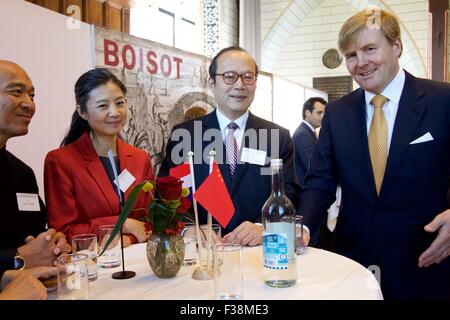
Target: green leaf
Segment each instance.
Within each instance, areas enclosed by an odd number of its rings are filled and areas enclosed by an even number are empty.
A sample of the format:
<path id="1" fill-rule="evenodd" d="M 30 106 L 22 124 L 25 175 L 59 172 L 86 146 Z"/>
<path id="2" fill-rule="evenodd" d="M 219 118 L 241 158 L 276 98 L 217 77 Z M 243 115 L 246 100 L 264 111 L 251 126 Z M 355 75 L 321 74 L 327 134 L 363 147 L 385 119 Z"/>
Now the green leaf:
<path id="1" fill-rule="evenodd" d="M 153 219 L 153 231 L 157 233 L 160 233 L 169 227 L 170 227 L 169 223 L 170 223 L 171 214 L 170 209 L 158 203 L 154 207 L 152 211 Z"/>
<path id="2" fill-rule="evenodd" d="M 139 193 L 142 187 L 147 181 L 145 181 L 138 184 L 134 187 L 133 188 L 128 197 L 121 212 L 113 230 L 102 251 L 99 255 L 100 256 L 105 252 L 109 245 L 115 237 L 120 231 L 124 223 L 132 209 L 139 195 Z M 122 239 L 119 240 L 122 241 Z"/>

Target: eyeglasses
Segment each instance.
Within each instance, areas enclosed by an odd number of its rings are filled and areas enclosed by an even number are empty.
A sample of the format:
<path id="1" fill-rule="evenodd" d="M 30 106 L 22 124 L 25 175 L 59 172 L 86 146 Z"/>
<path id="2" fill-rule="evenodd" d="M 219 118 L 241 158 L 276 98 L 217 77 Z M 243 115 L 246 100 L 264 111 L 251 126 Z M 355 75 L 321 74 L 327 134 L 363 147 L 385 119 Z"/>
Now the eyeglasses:
<path id="1" fill-rule="evenodd" d="M 225 84 L 232 85 L 236 83 L 239 77 L 240 78 L 244 84 L 251 85 L 255 84 L 257 79 L 257 74 L 255 74 L 251 72 L 246 72 L 242 74 L 240 74 L 234 71 L 228 71 L 221 74 L 214 74 L 217 76 L 222 76 L 223 80 Z"/>

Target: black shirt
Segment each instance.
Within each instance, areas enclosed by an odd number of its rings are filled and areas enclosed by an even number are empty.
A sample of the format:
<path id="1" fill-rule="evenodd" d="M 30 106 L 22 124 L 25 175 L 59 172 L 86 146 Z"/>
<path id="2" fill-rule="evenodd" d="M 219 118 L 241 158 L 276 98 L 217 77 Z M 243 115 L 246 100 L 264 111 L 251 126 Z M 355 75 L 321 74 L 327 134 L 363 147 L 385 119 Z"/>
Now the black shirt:
<path id="1" fill-rule="evenodd" d="M 2 271 L 13 268 L 13 259 L 18 247 L 22 246 L 26 237 L 30 235 L 35 236 L 44 231 L 45 231 L 47 219 L 46 208 L 41 198 L 39 196 L 40 211 L 19 211 L 17 199 L 17 193 L 21 193 L 38 194 L 38 188 L 35 176 L 32 169 L 4 148 L 0 149 L 0 276 L 2 275 Z"/>

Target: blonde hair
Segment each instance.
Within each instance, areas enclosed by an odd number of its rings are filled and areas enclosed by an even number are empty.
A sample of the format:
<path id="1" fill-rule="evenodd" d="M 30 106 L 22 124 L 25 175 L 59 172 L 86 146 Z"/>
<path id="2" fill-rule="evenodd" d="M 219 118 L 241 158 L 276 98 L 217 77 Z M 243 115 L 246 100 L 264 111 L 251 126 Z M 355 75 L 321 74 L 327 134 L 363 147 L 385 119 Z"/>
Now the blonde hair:
<path id="1" fill-rule="evenodd" d="M 390 45 L 392 45 L 396 39 L 400 39 L 400 27 L 397 18 L 391 13 L 385 10 L 376 7 L 374 8 L 368 8 L 357 13 L 351 17 L 344 23 L 339 32 L 338 47 L 342 53 L 346 50 L 351 43 L 357 42 L 359 35 L 365 28 L 370 29 L 380 29 Z"/>

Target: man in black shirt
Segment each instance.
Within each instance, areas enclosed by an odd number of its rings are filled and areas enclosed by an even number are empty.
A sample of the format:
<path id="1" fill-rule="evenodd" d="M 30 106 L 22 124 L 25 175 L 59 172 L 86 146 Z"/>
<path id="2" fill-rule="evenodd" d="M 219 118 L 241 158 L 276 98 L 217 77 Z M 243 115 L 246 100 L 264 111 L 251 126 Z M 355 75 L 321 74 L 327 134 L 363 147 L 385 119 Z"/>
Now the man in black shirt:
<path id="1" fill-rule="evenodd" d="M 6 150 L 6 144 L 9 138 L 28 134 L 28 126 L 35 111 L 34 96 L 34 87 L 27 73 L 18 65 L 9 61 L 0 60 L 0 212 L 0 278 L 5 270 L 14 269 L 31 268 L 41 266 L 52 266 L 56 257 L 63 252 L 69 252 L 70 248 L 63 234 L 52 229 L 46 230 L 46 211 L 45 206 L 38 194 L 38 188 L 35 176 L 31 168 Z"/>

